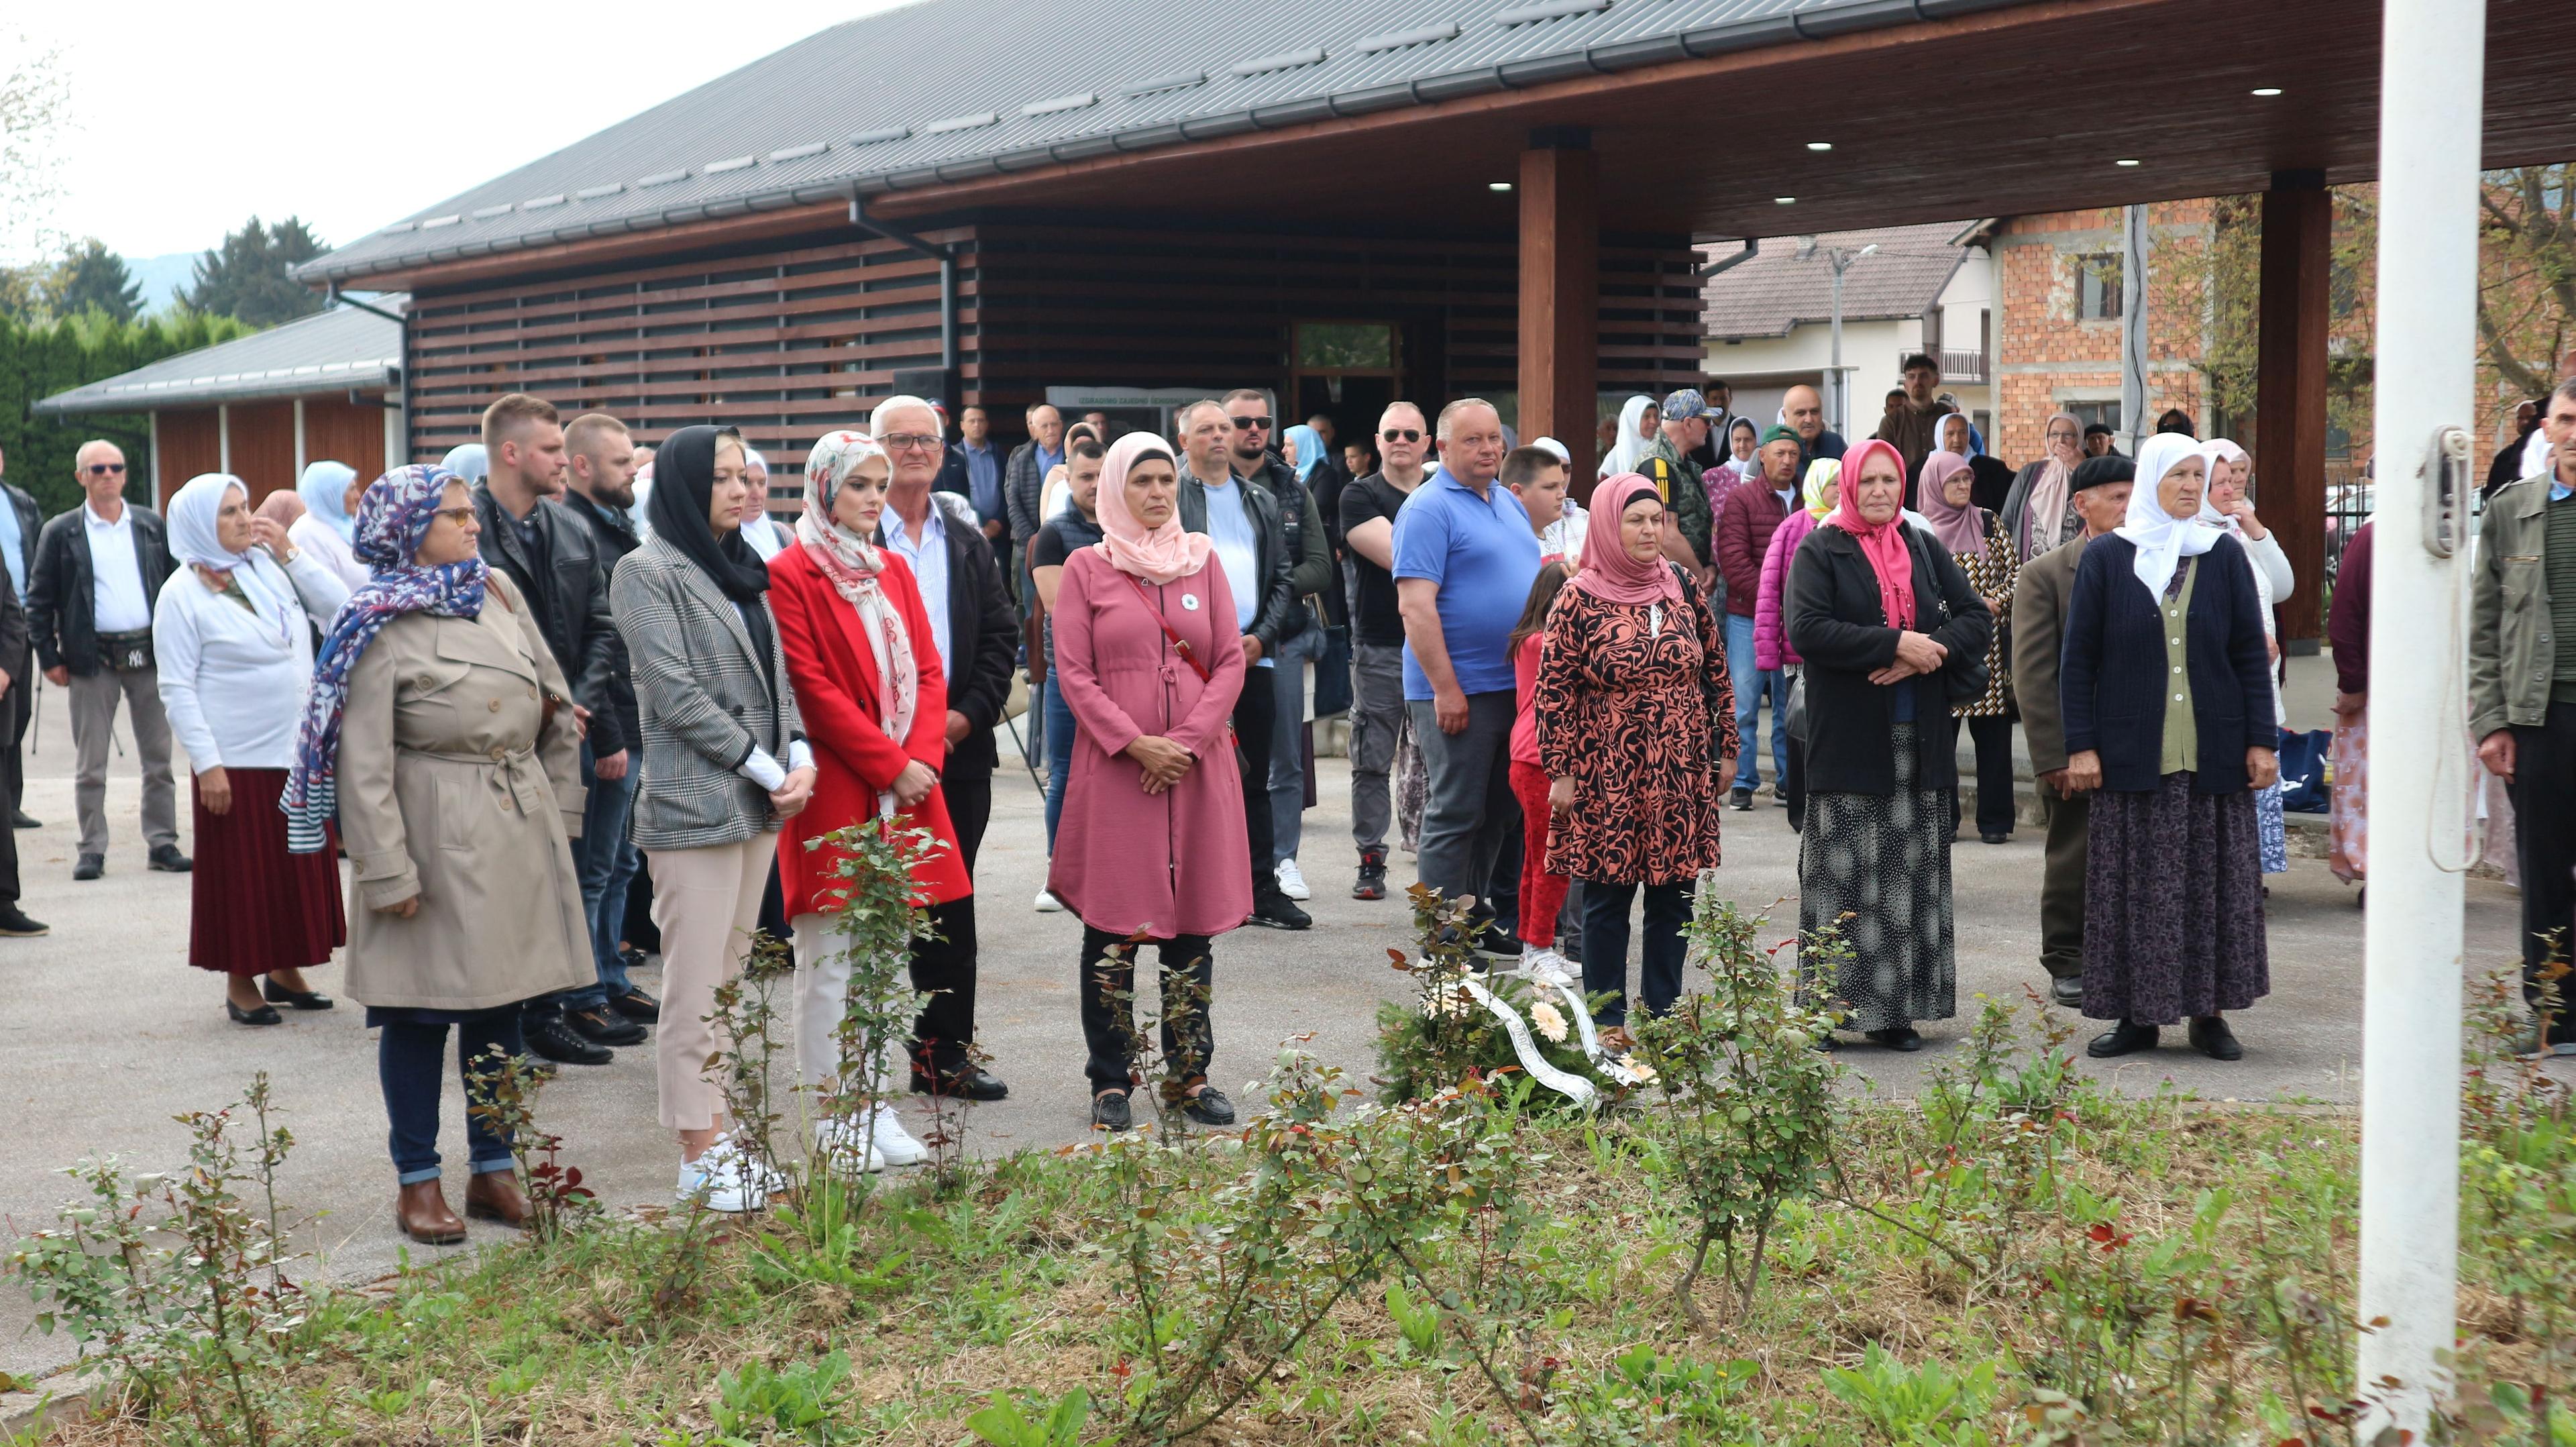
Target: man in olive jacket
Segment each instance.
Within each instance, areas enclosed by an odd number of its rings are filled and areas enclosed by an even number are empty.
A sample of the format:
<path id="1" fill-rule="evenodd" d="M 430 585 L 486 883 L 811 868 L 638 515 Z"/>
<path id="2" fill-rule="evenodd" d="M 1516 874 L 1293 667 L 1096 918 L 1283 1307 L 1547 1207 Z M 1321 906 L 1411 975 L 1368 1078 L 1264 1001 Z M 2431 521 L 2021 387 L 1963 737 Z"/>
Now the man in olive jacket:
<path id="1" fill-rule="evenodd" d="M 2037 796 L 2047 827 L 2041 899 L 2041 963 L 2051 978 L 2052 997 L 2059 1006 L 2080 1007 L 2089 829 L 2089 795 L 2068 790 L 2060 669 L 2064 623 L 2077 567 L 2088 544 L 2121 524 L 2133 486 L 2134 465 L 2123 457 L 2088 459 L 2075 469 L 2071 484 L 2074 503 L 2086 526 L 2082 534 L 2024 564 L 2013 595 L 2011 674 L 2038 787 Z"/>
<path id="2" fill-rule="evenodd" d="M 2542 424 L 2549 442 L 2549 469 L 2498 489 L 2488 502 L 2474 564 L 2469 672 L 2471 727 L 2484 766 L 2506 782 L 2514 805 L 2522 892 L 2525 995 L 2536 1010 L 2542 1003 L 2544 982 L 2569 958 L 2571 930 L 2576 930 L 2576 772 L 2576 380 L 2553 392 Z M 2572 977 L 2560 975 L 2555 1017 L 2535 1022 L 2529 1052 L 2576 1055 L 2576 1020 L 2567 1007 Z"/>

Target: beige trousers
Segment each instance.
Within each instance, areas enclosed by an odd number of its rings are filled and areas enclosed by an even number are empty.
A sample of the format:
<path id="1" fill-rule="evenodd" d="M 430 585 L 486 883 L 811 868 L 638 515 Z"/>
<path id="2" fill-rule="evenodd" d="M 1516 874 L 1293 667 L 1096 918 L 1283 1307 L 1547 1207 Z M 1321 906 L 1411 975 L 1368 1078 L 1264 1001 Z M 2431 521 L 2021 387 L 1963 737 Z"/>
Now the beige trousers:
<path id="1" fill-rule="evenodd" d="M 715 990 L 741 972 L 758 919 L 771 864 L 776 857 L 777 835 L 771 831 L 734 844 L 670 851 L 646 851 L 653 882 L 652 916 L 661 936 L 663 966 L 661 1016 L 657 1031 L 657 1078 L 661 1125 L 677 1130 L 712 1129 L 723 1112 L 721 1089 L 710 1066 L 732 1045 L 711 1022 Z"/>

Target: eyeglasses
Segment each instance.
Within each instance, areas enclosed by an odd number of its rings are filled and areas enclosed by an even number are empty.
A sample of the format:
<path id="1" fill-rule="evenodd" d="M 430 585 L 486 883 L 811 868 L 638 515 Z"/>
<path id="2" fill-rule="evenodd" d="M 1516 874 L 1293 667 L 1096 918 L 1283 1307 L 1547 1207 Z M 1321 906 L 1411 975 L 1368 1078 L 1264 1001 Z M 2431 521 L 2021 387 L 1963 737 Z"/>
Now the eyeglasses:
<path id="1" fill-rule="evenodd" d="M 1235 427 L 1239 430 L 1268 430 L 1273 426 L 1275 418 L 1266 416 L 1239 416 L 1232 419 Z"/>
<path id="2" fill-rule="evenodd" d="M 890 451 L 931 450 L 941 446 L 942 438 L 935 434 L 892 433 L 878 439 L 881 445 Z"/>
<path id="3" fill-rule="evenodd" d="M 95 463 L 87 465 L 87 471 L 93 476 L 103 476 L 126 473 L 127 467 L 126 463 Z"/>
<path id="4" fill-rule="evenodd" d="M 1381 434 L 1383 440 L 1391 442 L 1397 441 L 1412 442 L 1419 441 L 1423 435 L 1422 430 L 1414 429 L 1387 428 Z"/>
<path id="5" fill-rule="evenodd" d="M 461 527 L 475 520 L 476 509 L 471 504 L 452 508 L 437 509 L 433 514 L 433 521 L 441 519 L 450 521 Z"/>

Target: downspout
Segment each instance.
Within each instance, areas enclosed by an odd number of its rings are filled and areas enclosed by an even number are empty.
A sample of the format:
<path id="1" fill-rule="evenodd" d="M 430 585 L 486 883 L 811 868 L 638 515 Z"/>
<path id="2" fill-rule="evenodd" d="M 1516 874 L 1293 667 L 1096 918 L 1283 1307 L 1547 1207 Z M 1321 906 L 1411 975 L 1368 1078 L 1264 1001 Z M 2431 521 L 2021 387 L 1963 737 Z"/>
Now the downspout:
<path id="1" fill-rule="evenodd" d="M 337 280 L 328 283 L 325 303 L 347 305 L 391 321 L 397 325 L 400 341 L 397 385 L 399 416 L 402 438 L 401 456 L 388 458 L 388 467 L 399 467 L 409 463 L 413 447 L 413 435 L 411 430 L 412 368 L 410 364 L 408 316 L 344 295 Z"/>
<path id="2" fill-rule="evenodd" d="M 849 194 L 848 211 L 851 224 L 939 263 L 941 356 L 941 369 L 954 381 L 958 366 L 956 265 L 957 248 L 952 244 L 934 244 L 891 224 L 867 216 L 861 196 L 853 184 Z"/>
<path id="3" fill-rule="evenodd" d="M 1697 269 L 1696 278 L 1703 282 L 1712 277 L 1743 263 L 1759 253 L 1759 238 L 1746 238 L 1740 251 Z"/>

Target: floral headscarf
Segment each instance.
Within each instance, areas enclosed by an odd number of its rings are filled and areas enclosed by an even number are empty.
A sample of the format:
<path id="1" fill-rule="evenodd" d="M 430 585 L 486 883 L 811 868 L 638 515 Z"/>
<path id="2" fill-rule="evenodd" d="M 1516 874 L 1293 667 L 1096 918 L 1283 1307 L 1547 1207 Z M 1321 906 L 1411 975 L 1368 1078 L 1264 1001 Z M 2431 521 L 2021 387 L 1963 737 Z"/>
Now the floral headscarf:
<path id="1" fill-rule="evenodd" d="M 869 458 L 889 460 L 882 447 L 861 431 L 839 430 L 825 434 L 811 450 L 805 469 L 805 505 L 794 530 L 806 554 L 855 611 L 870 642 L 878 669 L 877 687 L 882 731 L 899 743 L 909 736 L 916 710 L 919 676 L 905 620 L 879 580 L 885 561 L 880 550 L 831 518 L 831 507 L 841 485 Z"/>
<path id="2" fill-rule="evenodd" d="M 1841 471 L 1841 460 L 1832 458 L 1818 458 L 1808 465 L 1802 483 L 1801 502 L 1811 518 L 1821 522 L 1834 508 L 1825 501 L 1826 489 L 1838 487 Z"/>
<path id="3" fill-rule="evenodd" d="M 388 623 L 405 614 L 424 611 L 442 617 L 478 618 L 484 605 L 489 571 L 481 557 L 423 568 L 413 560 L 435 517 L 446 485 L 464 480 L 441 465 L 411 464 L 384 474 L 362 497 L 356 520 L 355 556 L 373 570 L 372 580 L 355 590 L 333 620 L 316 659 L 314 675 L 297 732 L 295 756 L 279 805 L 288 817 L 289 849 L 296 853 L 318 853 L 326 847 L 325 825 L 337 814 L 336 775 L 349 682 L 356 664 Z"/>

